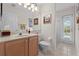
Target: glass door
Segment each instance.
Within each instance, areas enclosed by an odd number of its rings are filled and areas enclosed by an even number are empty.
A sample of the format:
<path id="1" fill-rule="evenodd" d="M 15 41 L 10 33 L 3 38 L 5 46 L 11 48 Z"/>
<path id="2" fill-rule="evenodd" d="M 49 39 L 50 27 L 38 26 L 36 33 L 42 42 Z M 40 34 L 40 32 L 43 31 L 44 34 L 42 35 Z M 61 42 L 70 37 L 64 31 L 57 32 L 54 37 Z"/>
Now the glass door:
<path id="1" fill-rule="evenodd" d="M 70 42 L 75 42 L 73 41 L 74 37 L 73 35 L 74 33 L 74 23 L 73 19 L 74 21 L 73 15 L 66 15 L 64 16 L 63 17 L 63 37 L 64 41 L 69 43 Z"/>

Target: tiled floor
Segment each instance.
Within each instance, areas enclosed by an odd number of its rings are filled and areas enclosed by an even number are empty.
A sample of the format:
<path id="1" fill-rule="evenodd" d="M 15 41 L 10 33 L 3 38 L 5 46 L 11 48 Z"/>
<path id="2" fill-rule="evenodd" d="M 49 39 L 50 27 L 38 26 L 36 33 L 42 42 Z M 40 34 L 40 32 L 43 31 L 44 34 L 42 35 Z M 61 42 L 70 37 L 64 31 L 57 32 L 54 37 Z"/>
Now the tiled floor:
<path id="1" fill-rule="evenodd" d="M 76 54 L 76 50 L 74 45 L 72 44 L 70 44 L 61 42 L 57 44 L 56 55 L 60 55 L 69 56 L 75 56 Z"/>
<path id="2" fill-rule="evenodd" d="M 53 50 L 53 49 L 49 47 L 45 48 L 43 48 L 43 51 L 39 51 L 39 56 L 75 56 L 76 54 L 76 50 L 74 46 L 75 45 L 64 43 L 58 43 L 57 46 L 56 50 Z"/>

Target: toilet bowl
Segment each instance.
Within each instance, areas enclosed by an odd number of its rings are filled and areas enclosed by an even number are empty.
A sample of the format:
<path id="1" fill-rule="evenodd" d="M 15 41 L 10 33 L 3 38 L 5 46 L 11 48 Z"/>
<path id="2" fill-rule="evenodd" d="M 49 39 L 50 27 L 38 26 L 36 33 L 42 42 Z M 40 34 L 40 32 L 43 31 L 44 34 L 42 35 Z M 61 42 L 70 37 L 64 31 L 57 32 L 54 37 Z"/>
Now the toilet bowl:
<path id="1" fill-rule="evenodd" d="M 46 46 L 50 46 L 50 43 L 45 41 L 41 41 L 40 44 Z"/>
<path id="2" fill-rule="evenodd" d="M 47 41 L 44 41 L 46 40 L 40 41 L 39 46 L 40 49 L 42 50 L 47 48 L 51 46 L 51 38 L 49 36 Z"/>

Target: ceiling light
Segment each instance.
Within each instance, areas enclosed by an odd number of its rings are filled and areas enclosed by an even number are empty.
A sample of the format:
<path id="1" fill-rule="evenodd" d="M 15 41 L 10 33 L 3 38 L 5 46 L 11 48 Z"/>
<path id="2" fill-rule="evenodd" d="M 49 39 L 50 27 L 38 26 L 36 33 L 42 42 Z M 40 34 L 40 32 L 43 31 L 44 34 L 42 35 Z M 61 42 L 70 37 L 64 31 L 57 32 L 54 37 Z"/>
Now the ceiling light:
<path id="1" fill-rule="evenodd" d="M 30 3 L 26 3 L 26 5 L 30 5 Z"/>
<path id="2" fill-rule="evenodd" d="M 34 9 L 32 9 L 32 12 L 34 12 Z"/>
<path id="3" fill-rule="evenodd" d="M 22 5 L 22 3 L 17 3 L 20 5 Z"/>
<path id="4" fill-rule="evenodd" d="M 33 8 L 36 10 L 34 11 L 38 11 L 38 8 L 37 7 Z"/>
<path id="5" fill-rule="evenodd" d="M 37 4 L 35 3 L 17 3 L 20 5 L 24 6 L 24 8 L 29 8 L 27 9 L 33 11 L 31 12 L 38 11 Z"/>
<path id="6" fill-rule="evenodd" d="M 24 5 L 25 8 L 27 8 L 27 5 Z"/>
<path id="7" fill-rule="evenodd" d="M 24 5 L 28 6 L 29 5 L 31 4 L 29 3 L 24 3 Z"/>
<path id="8" fill-rule="evenodd" d="M 34 4 L 31 4 L 31 8 L 34 8 Z"/>
<path id="9" fill-rule="evenodd" d="M 29 10 L 31 10 L 31 7 L 28 7 Z"/>

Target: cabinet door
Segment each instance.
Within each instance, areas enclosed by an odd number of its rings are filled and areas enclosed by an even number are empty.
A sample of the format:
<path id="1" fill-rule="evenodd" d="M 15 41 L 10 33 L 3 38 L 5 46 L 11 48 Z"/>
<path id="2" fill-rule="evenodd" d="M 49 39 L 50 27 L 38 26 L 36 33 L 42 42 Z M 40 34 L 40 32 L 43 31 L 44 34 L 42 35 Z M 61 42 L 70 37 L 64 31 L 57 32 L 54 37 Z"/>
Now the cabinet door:
<path id="1" fill-rule="evenodd" d="M 29 37 L 29 56 L 34 56 L 38 55 L 38 37 L 36 36 L 32 36 L 34 37 Z"/>
<path id="2" fill-rule="evenodd" d="M 24 56 L 24 40 L 23 39 L 19 40 L 21 39 L 17 40 L 6 42 L 6 56 Z"/>
<path id="3" fill-rule="evenodd" d="M 28 38 L 26 38 L 25 41 L 25 56 L 28 56 Z"/>
<path id="4" fill-rule="evenodd" d="M 4 43 L 0 43 L 0 56 L 4 56 Z"/>

